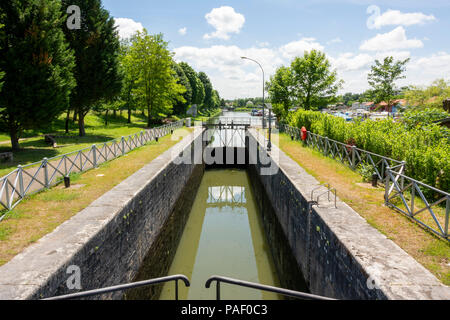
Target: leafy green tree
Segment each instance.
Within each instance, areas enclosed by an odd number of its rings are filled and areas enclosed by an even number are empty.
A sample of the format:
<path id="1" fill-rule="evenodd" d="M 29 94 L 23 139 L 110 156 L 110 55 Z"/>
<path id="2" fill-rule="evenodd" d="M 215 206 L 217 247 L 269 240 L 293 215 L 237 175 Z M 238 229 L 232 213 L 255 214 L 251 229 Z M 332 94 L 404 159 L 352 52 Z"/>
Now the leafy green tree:
<path id="1" fill-rule="evenodd" d="M 148 116 L 148 127 L 150 127 L 153 120 L 166 116 L 171 113 L 173 105 L 176 101 L 184 102 L 183 94 L 187 91 L 185 87 L 177 82 L 176 74 L 173 68 L 173 54 L 168 49 L 168 43 L 164 41 L 162 34 L 151 35 L 145 30 L 137 33 L 132 42 L 130 50 L 131 61 L 138 71 L 138 79 L 136 91 L 142 99 L 147 110 Z"/>
<path id="2" fill-rule="evenodd" d="M 180 65 L 174 62 L 173 67 L 176 73 L 177 81 L 178 83 L 186 88 L 186 92 L 183 94 L 184 102 L 182 101 L 177 101 L 174 106 L 173 112 L 177 115 L 184 115 L 188 109 L 192 101 L 192 89 L 189 80 L 185 74 L 183 70 Z"/>
<path id="3" fill-rule="evenodd" d="M 371 67 L 371 71 L 368 76 L 368 81 L 370 85 L 373 89 L 373 93 L 375 97 L 375 102 L 378 103 L 382 101 L 386 101 L 388 108 L 390 107 L 397 94 L 397 90 L 394 83 L 398 80 L 406 77 L 402 74 L 405 72 L 405 65 L 409 62 L 409 58 L 402 61 L 394 61 L 394 57 L 390 56 L 384 59 L 383 64 L 379 60 L 375 60 L 375 65 Z"/>
<path id="4" fill-rule="evenodd" d="M 0 105 L 2 109 L 0 113 L 0 123 L 3 130 L 9 132 L 13 150 L 19 149 L 19 137 L 23 129 L 39 129 L 47 126 L 67 108 L 71 91 L 75 85 L 72 71 L 74 67 L 74 57 L 66 42 L 61 27 L 65 21 L 61 13 L 61 2 L 57 0 L 9 0 L 0 2 L 0 24 L 4 25 L 0 32 L 0 67 L 5 73 L 3 90 L 0 95 Z"/>
<path id="5" fill-rule="evenodd" d="M 267 90 L 269 93 L 270 98 L 273 104 L 274 112 L 278 118 L 284 118 L 287 114 L 289 109 L 293 104 L 293 82 L 291 68 L 282 66 L 276 70 L 276 73 L 271 77 L 269 82 L 266 85 Z"/>
<path id="6" fill-rule="evenodd" d="M 122 41 L 120 48 L 119 61 L 119 69 L 122 75 L 122 89 L 120 94 L 121 106 L 127 109 L 127 122 L 131 124 L 131 117 L 132 111 L 135 107 L 137 100 L 136 94 L 134 92 L 137 88 L 139 73 L 136 67 L 133 62 L 132 58 L 130 54 L 130 49 L 131 43 L 127 40 Z"/>
<path id="7" fill-rule="evenodd" d="M 119 53 L 120 45 L 114 19 L 110 17 L 109 12 L 102 7 L 101 0 L 62 0 L 62 10 L 65 14 L 67 9 L 71 5 L 76 5 L 80 7 L 81 11 L 81 30 L 71 30 L 65 27 L 64 28 L 68 42 L 74 51 L 76 59 L 75 77 L 77 86 L 73 91 L 71 97 L 71 107 L 78 113 L 79 135 L 85 136 L 84 118 L 94 105 L 103 99 L 108 100 L 119 94 L 121 89 L 122 81 L 119 70 Z"/>
<path id="8" fill-rule="evenodd" d="M 292 84 L 293 95 L 296 102 L 303 108 L 307 110 L 316 110 L 321 107 L 325 107 L 328 103 L 335 101 L 335 96 L 337 92 L 342 85 L 343 81 L 338 79 L 336 71 L 332 71 L 330 64 L 325 54 L 317 50 L 313 50 L 309 52 L 305 52 L 303 57 L 297 57 L 291 62 Z"/>
<path id="9" fill-rule="evenodd" d="M 405 98 L 409 104 L 411 106 L 415 109 L 421 109 L 432 108 L 443 109 L 443 100 L 450 98 L 450 83 L 442 79 L 437 79 L 429 86 L 425 88 L 420 87 L 416 86 L 411 86 L 405 93 Z"/>
<path id="10" fill-rule="evenodd" d="M 200 72 L 199 71 L 198 76 L 203 85 L 204 91 L 203 108 L 207 109 L 211 109 L 213 106 L 213 87 L 209 78 L 204 72 Z"/>
<path id="11" fill-rule="evenodd" d="M 194 69 L 188 64 L 185 62 L 180 62 L 179 65 L 180 65 L 189 81 L 192 91 L 192 99 L 189 104 L 196 104 L 199 106 L 203 103 L 205 95 L 205 90 L 203 85 Z"/>

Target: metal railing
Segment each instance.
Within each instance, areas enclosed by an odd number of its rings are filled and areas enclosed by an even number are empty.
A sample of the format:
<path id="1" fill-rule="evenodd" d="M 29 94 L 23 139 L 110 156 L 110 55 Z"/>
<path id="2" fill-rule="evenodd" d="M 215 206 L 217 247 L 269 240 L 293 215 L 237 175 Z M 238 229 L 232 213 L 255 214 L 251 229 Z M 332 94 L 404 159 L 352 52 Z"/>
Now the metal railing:
<path id="1" fill-rule="evenodd" d="M 371 165 L 378 178 L 379 181 L 384 181 L 386 178 L 386 168 L 389 167 L 393 170 L 396 169 L 398 173 L 402 174 L 405 170 L 405 162 L 397 160 L 368 151 L 358 148 L 355 146 L 347 144 L 307 131 L 307 137 L 306 141 L 307 145 L 323 153 L 323 154 L 350 166 L 353 170 L 357 169 L 359 164 L 365 163 Z M 301 132 L 299 128 L 289 126 L 285 124 L 279 124 L 280 131 L 287 133 L 294 139 L 299 140 L 301 139 Z"/>
<path id="2" fill-rule="evenodd" d="M 41 161 L 29 164 L 24 166 L 20 166 L 5 176 L 0 179 L 0 204 L 6 209 L 10 211 L 28 195 L 47 189 L 61 181 L 63 177 L 68 177 L 73 173 L 79 173 L 97 167 L 104 162 L 112 160 L 146 144 L 151 141 L 167 135 L 177 129 L 183 126 L 185 120 L 180 120 L 163 126 L 147 130 L 131 135 L 99 144 L 95 144 L 90 147 L 51 158 L 45 158 Z M 0 217 L 0 221 L 5 217 L 5 213 Z"/>
<path id="3" fill-rule="evenodd" d="M 82 298 L 113 292 L 121 291 L 134 288 L 141 287 L 174 281 L 175 283 L 175 300 L 178 300 L 178 282 L 179 280 L 183 281 L 186 287 L 190 286 L 189 279 L 185 276 L 180 274 L 178 275 L 169 276 L 147 280 L 125 284 L 108 287 L 70 294 L 59 296 L 43 299 L 44 300 L 65 300 Z"/>
<path id="4" fill-rule="evenodd" d="M 223 283 L 256 289 L 269 292 L 277 293 L 282 295 L 287 296 L 303 299 L 312 300 L 336 300 L 331 298 L 297 291 L 260 284 L 221 276 L 211 276 L 207 281 L 205 285 L 206 288 L 210 288 L 212 282 L 216 280 L 216 299 L 220 301 L 220 295 L 221 289 L 220 284 Z"/>
<path id="5" fill-rule="evenodd" d="M 437 235 L 449 240 L 450 194 L 409 177 L 387 168 L 387 176 L 385 188 L 385 204 L 404 214 Z M 424 212 L 428 212 L 432 219 L 433 227 L 422 220 L 418 215 Z M 423 189 L 428 189 L 434 197 L 432 204 L 424 194 Z M 445 202 L 445 213 L 441 214 L 436 211 L 438 205 Z M 395 201 L 400 199 L 404 207 L 403 208 L 396 204 Z M 422 204 L 416 200 L 421 200 L 424 207 L 415 209 Z M 397 182 L 400 179 L 402 183 Z"/>
<path id="6" fill-rule="evenodd" d="M 406 162 L 397 160 L 370 152 L 317 134 L 307 131 L 307 135 L 306 144 L 311 147 L 317 149 L 325 155 L 338 160 L 348 165 L 355 171 L 358 165 L 364 162 L 371 165 L 379 180 L 383 182 L 385 186 L 385 204 L 390 207 L 404 214 L 435 234 L 449 241 L 450 194 L 414 179 L 405 175 Z M 299 128 L 292 127 L 285 124 L 279 124 L 280 131 L 287 133 L 294 139 L 301 140 L 301 132 Z M 417 216 L 423 212 L 428 212 L 431 217 L 431 224 L 426 222 Z M 441 214 L 436 210 L 445 200 L 445 213 Z M 430 194 L 434 196 L 433 200 L 429 201 L 422 190 L 427 189 L 426 194 Z M 418 200 L 424 202 L 424 207 L 417 210 L 414 209 L 418 204 Z M 400 207 L 394 202 L 399 199 L 405 208 Z"/>

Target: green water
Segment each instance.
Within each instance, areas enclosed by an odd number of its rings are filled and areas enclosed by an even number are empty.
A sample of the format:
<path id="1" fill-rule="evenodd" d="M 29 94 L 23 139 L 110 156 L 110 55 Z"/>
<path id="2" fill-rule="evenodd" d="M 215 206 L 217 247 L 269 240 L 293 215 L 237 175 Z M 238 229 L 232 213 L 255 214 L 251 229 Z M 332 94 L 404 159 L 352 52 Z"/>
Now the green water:
<path id="1" fill-rule="evenodd" d="M 215 275 L 225 276 L 268 285 L 279 286 L 269 247 L 265 237 L 263 227 L 258 214 L 248 176 L 246 170 L 206 170 L 187 222 L 178 248 L 168 274 L 185 274 L 191 281 L 191 288 L 186 288 L 180 281 L 179 290 L 179 299 L 186 300 L 216 299 L 215 281 L 209 290 L 205 288 L 205 282 L 210 276 Z M 269 299 L 279 299 L 278 295 L 253 289 L 234 286 L 227 284 L 221 284 L 221 299 L 246 299 L 250 300 Z M 174 283 L 166 283 L 163 288 L 160 299 L 165 300 L 173 300 L 175 293 Z"/>

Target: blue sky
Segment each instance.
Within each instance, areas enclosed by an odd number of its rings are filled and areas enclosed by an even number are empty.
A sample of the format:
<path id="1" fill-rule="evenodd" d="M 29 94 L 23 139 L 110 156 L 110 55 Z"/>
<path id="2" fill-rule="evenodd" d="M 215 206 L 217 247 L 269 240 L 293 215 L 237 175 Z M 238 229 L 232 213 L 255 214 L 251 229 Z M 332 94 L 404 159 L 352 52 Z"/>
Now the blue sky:
<path id="1" fill-rule="evenodd" d="M 373 61 L 391 54 L 398 59 L 411 58 L 405 80 L 400 81 L 400 85 L 407 84 L 426 85 L 438 78 L 450 79 L 450 1 L 437 0 L 433 1 L 402 0 L 380 1 L 350 0 L 265 0 L 227 1 L 203 0 L 184 1 L 178 0 L 156 1 L 142 0 L 103 0 L 103 5 L 116 19 L 123 37 L 144 26 L 150 33 L 163 33 L 177 61 L 187 61 L 198 71 L 206 72 L 221 95 L 226 98 L 232 98 L 262 95 L 262 75 L 257 65 L 239 58 L 244 55 L 260 61 L 266 73 L 266 80 L 280 65 L 288 65 L 293 57 L 302 55 L 304 50 L 319 49 L 325 52 L 341 79 L 345 81 L 343 91 L 360 92 L 368 88 L 367 74 Z"/>

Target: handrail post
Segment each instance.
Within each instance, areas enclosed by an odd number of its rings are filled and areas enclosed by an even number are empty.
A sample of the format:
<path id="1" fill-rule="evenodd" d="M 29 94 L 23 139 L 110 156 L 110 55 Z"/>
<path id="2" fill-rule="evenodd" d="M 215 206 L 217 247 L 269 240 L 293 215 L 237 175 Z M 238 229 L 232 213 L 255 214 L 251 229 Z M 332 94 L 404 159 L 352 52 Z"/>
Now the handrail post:
<path id="1" fill-rule="evenodd" d="M 354 169 L 356 168 L 356 146 L 352 145 L 354 146 L 351 146 L 352 154 L 352 162 L 351 166 L 353 170 Z"/>
<path id="2" fill-rule="evenodd" d="M 216 286 L 216 300 L 220 300 L 220 281 L 221 280 L 217 279 Z"/>
<path id="3" fill-rule="evenodd" d="M 175 279 L 175 300 L 179 301 L 177 300 L 179 300 L 178 297 L 178 288 L 179 290 L 178 285 L 178 279 Z"/>
<path id="4" fill-rule="evenodd" d="M 47 166 L 48 160 L 45 156 L 45 158 L 43 158 L 43 162 L 42 166 L 44 169 L 44 182 L 45 188 L 49 188 L 48 170 L 48 164 Z"/>
<path id="5" fill-rule="evenodd" d="M 18 165 L 18 170 L 19 190 L 19 194 L 21 198 L 24 198 L 24 192 L 23 175 L 23 167 L 20 165 Z"/>
<path id="6" fill-rule="evenodd" d="M 384 196 L 385 200 L 385 204 L 387 207 L 389 200 L 388 202 L 389 192 L 389 188 L 390 176 L 389 174 L 390 168 L 388 165 L 385 169 L 386 178 L 385 181 L 385 194 Z"/>
<path id="7" fill-rule="evenodd" d="M 122 155 L 126 154 L 125 153 L 125 141 L 123 135 L 121 138 L 122 151 Z"/>
<path id="8" fill-rule="evenodd" d="M 97 168 L 97 154 L 96 145 L 94 145 L 96 144 L 92 145 L 93 161 L 93 167 L 96 168 Z"/>
<path id="9" fill-rule="evenodd" d="M 450 206 L 450 196 L 447 196 L 446 201 L 446 205 L 445 222 L 445 230 L 444 228 L 445 233 L 445 237 L 448 238 L 449 234 L 448 230 L 449 224 Z"/>

